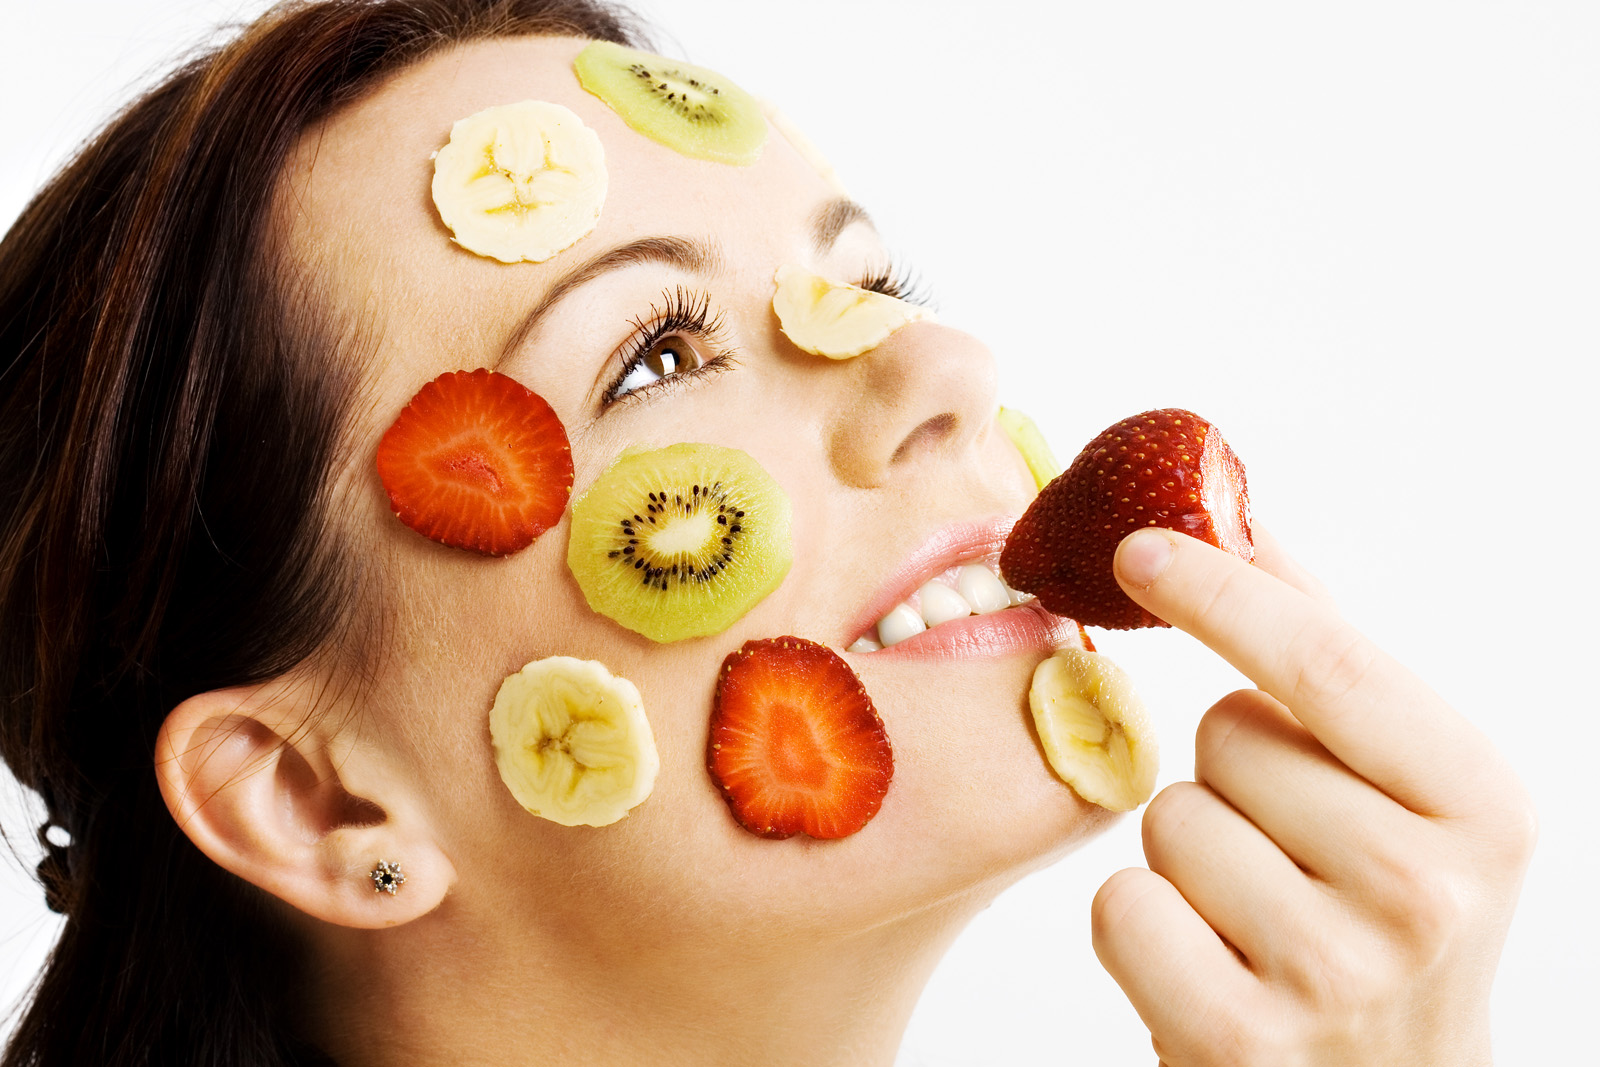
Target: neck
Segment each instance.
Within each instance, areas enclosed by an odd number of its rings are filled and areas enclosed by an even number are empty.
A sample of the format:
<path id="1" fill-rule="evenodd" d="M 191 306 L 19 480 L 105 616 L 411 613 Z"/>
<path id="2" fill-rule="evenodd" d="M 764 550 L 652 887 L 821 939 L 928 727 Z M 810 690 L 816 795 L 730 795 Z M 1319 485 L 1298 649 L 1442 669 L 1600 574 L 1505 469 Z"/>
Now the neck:
<path id="1" fill-rule="evenodd" d="M 425 919 L 379 933 L 341 930 L 321 954 L 323 967 L 309 986 L 313 1035 L 344 1067 L 406 1063 L 424 1065 L 651 1065 L 758 1064 L 782 1067 L 840 1064 L 890 1067 L 917 997 L 954 936 L 984 900 L 947 903 L 867 930 L 834 937 L 812 936 L 762 943 L 698 939 L 634 946 L 631 952 L 598 951 L 587 938 L 505 936 L 503 931 L 470 931 L 447 904 Z"/>

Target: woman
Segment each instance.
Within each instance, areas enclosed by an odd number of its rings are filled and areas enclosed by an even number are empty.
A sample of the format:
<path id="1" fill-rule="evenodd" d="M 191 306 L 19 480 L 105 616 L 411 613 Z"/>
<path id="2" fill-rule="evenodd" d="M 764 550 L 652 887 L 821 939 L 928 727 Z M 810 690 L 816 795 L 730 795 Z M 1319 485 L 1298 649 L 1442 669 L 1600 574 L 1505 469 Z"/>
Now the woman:
<path id="1" fill-rule="evenodd" d="M 434 2 L 286 7 L 179 75 L 117 120 L 23 215 L 0 251 L 5 362 L 5 758 L 61 829 L 43 873 L 68 926 L 8 1062 L 572 1062 L 887 1063 L 926 975 L 956 932 L 1002 888 L 1110 823 L 1050 775 L 1018 707 L 1047 644 L 1037 638 L 969 659 L 847 653 L 894 743 L 894 786 L 866 830 L 840 841 L 762 841 L 735 824 L 704 768 L 708 713 L 723 657 L 747 639 L 797 633 L 842 649 L 901 564 L 932 540 L 1018 514 L 1033 493 L 1027 470 L 994 424 L 993 361 L 973 339 L 931 322 L 911 323 L 856 360 L 824 361 L 791 346 L 772 321 L 772 273 L 787 263 L 865 281 L 887 260 L 870 224 L 780 135 L 749 168 L 691 160 L 634 131 L 572 76 L 582 37 L 637 43 L 626 19 L 586 4 Z M 1150 871 L 1122 871 L 1096 899 L 1096 950 L 1142 1014 L 1166 1063 L 1487 1061 L 1486 991 L 1532 831 L 1522 790 L 1487 746 L 1416 682 L 1341 625 L 1308 578 L 1263 535 L 1256 570 L 1189 540 L 1154 533 L 1122 546 L 1119 577 L 1141 605 L 1213 646 L 1279 701 L 1249 691 L 1221 701 L 1201 725 L 1199 785 L 1164 791 L 1144 816 Z M 434 545 L 394 520 L 372 457 L 406 401 L 443 372 L 493 365 L 547 400 L 570 435 L 576 497 L 626 448 L 692 441 L 736 447 L 758 460 L 794 503 L 794 563 L 782 585 L 716 638 L 660 645 L 596 615 L 570 577 L 561 527 L 501 560 Z M 498 685 L 525 663 L 558 654 L 599 661 L 640 689 L 661 754 L 650 799 L 608 828 L 566 827 L 531 817 L 504 787 L 484 722 Z M 546 262 L 505 265 L 455 245 L 427 196 L 431 157 L 460 117 L 526 98 L 572 109 L 604 144 L 610 187 L 595 231 Z M 630 346 L 680 291 L 707 313 L 639 351 Z M 1370 743 L 1379 719 L 1418 741 L 1398 754 Z M 400 862 L 405 882 L 374 893 L 378 860 Z M 580 286 L 570 272 L 624 247 Z"/>

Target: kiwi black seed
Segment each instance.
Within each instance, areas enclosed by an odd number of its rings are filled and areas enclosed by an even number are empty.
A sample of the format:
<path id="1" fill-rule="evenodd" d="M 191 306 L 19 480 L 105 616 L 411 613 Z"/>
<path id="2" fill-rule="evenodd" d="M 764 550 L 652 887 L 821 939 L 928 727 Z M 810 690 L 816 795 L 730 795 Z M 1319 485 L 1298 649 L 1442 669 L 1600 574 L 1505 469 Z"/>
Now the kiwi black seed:
<path id="1" fill-rule="evenodd" d="M 745 166 L 759 158 L 767 133 L 767 123 L 756 101 L 727 78 L 705 68 L 597 40 L 585 47 L 573 65 L 582 86 L 608 104 L 631 128 L 686 156 Z"/>
<path id="2" fill-rule="evenodd" d="M 643 91 L 655 97 L 659 103 L 683 117 L 687 121 L 702 124 L 722 125 L 727 121 L 726 112 L 719 107 L 720 89 L 713 85 L 709 86 L 694 77 L 685 75 L 675 69 L 654 70 L 640 63 L 635 63 L 626 68 L 634 75 Z"/>
<path id="3" fill-rule="evenodd" d="M 706 488 L 703 494 L 700 486 L 694 485 L 687 500 L 680 491 L 669 493 L 665 488 L 649 492 L 644 516 L 634 515 L 620 521 L 616 534 L 621 547 L 608 551 L 607 558 L 632 560 L 633 569 L 641 571 L 642 584 L 665 591 L 671 584 L 709 581 L 729 564 L 743 534 L 741 520 L 745 513 L 734 506 L 723 486 L 719 483 Z M 647 527 L 662 527 L 675 520 L 686 520 L 701 514 L 714 517 L 721 533 L 686 552 L 656 553 L 651 550 Z"/>
<path id="4" fill-rule="evenodd" d="M 573 505 L 568 564 L 592 609 L 658 642 L 720 633 L 779 585 L 791 562 L 790 509 L 787 497 L 755 460 L 739 450 L 714 445 L 682 444 L 660 449 L 626 451 Z"/>

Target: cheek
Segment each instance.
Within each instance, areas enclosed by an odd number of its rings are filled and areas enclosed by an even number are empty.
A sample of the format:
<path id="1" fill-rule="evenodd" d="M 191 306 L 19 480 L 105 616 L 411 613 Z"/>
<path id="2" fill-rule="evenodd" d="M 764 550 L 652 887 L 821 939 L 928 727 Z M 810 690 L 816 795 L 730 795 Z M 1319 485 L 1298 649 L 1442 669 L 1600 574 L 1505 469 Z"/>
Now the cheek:
<path id="1" fill-rule="evenodd" d="M 895 780 L 875 826 L 902 851 L 901 862 L 950 889 L 998 878 L 1007 880 L 1058 855 L 1107 825 L 1116 817 L 1081 800 L 1050 771 L 1038 746 L 1025 697 L 1036 661 L 1032 655 L 931 665 L 890 661 L 875 663 L 870 655 L 856 658 L 857 668 L 885 723 L 896 754 Z"/>
<path id="2" fill-rule="evenodd" d="M 411 531 L 398 530 L 387 561 L 396 646 L 382 683 L 381 716 L 402 738 L 438 812 L 465 894 L 496 908 L 541 895 L 540 886 L 571 901 L 575 879 L 584 882 L 584 897 L 613 911 L 649 901 L 691 927 L 708 899 L 750 920 L 813 908 L 819 887 L 849 889 L 838 904 L 866 923 L 981 885 L 1001 886 L 1108 823 L 1110 816 L 1081 802 L 1049 771 L 1038 751 L 1025 701 L 1033 657 L 928 665 L 853 659 L 884 720 L 896 758 L 895 778 L 880 815 L 853 839 L 830 843 L 760 841 L 737 828 L 705 770 L 705 743 L 715 684 L 723 658 L 749 639 L 796 633 L 834 642 L 843 612 L 819 592 L 843 580 L 829 575 L 833 525 L 848 519 L 820 449 L 795 440 L 809 424 L 777 413 L 778 402 L 763 395 L 734 417 L 707 419 L 701 403 L 683 406 L 684 424 L 634 440 L 624 422 L 603 441 L 574 442 L 579 492 L 627 445 L 699 441 L 737 446 L 753 455 L 783 487 L 794 509 L 794 566 L 782 586 L 721 635 L 669 644 L 654 643 L 591 611 L 566 565 L 569 518 L 514 556 L 496 561 L 416 542 Z M 596 660 L 639 687 L 662 762 L 654 793 L 619 824 L 599 829 L 558 827 L 523 812 L 500 780 L 488 736 L 488 712 L 501 681 L 529 661 L 556 654 Z"/>
<path id="3" fill-rule="evenodd" d="M 591 611 L 566 565 L 567 523 L 565 519 L 523 551 L 503 559 L 490 559 L 427 544 L 402 530 L 414 543 L 397 546 L 386 565 L 392 597 L 390 627 L 396 638 L 368 706 L 375 723 L 402 751 L 461 848 L 492 855 L 509 844 L 520 853 L 542 836 L 542 821 L 522 811 L 500 779 L 488 731 L 489 712 L 502 681 L 531 661 L 558 655 L 596 661 L 638 687 L 662 763 L 654 793 L 624 821 L 638 823 L 643 813 L 665 808 L 721 814 L 704 770 L 704 746 L 714 684 L 723 656 L 743 639 L 737 629 L 721 637 L 668 644 L 654 643 Z"/>

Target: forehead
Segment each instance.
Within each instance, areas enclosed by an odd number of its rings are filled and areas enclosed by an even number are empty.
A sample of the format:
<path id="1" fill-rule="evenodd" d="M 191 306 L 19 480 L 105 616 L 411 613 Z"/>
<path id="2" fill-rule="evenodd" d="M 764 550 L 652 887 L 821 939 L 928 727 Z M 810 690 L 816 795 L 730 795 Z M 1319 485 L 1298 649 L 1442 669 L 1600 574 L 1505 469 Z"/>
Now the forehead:
<path id="1" fill-rule="evenodd" d="M 289 254 L 296 262 L 313 265 L 329 299 L 348 316 L 406 329 L 414 341 L 434 339 L 448 346 L 495 337 L 560 274 L 600 251 L 644 237 L 676 234 L 703 240 L 722 250 L 728 271 L 770 272 L 773 264 L 796 258 L 809 235 L 808 214 L 828 195 L 825 185 L 781 137 L 771 136 L 760 160 L 747 168 L 689 158 L 630 129 L 609 107 L 580 87 L 571 65 L 586 41 L 559 37 L 518 37 L 460 45 L 419 62 L 305 135 L 283 176 L 279 199 L 287 225 Z M 504 264 L 469 253 L 455 244 L 431 202 L 432 155 L 448 140 L 453 123 L 484 108 L 531 99 L 554 102 L 572 110 L 601 137 L 610 184 L 599 222 L 590 234 L 544 263 Z"/>

